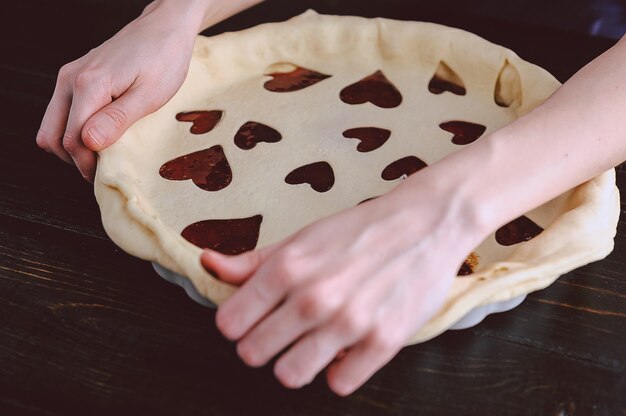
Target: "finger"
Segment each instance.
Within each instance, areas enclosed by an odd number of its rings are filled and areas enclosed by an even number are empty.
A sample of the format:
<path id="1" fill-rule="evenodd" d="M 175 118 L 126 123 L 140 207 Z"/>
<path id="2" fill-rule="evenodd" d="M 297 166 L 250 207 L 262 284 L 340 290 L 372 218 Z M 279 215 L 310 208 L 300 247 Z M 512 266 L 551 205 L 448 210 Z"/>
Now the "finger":
<path id="1" fill-rule="evenodd" d="M 338 291 L 351 295 L 341 300 L 350 299 L 349 303 L 340 308 L 338 312 L 325 324 L 306 335 L 278 360 L 275 369 L 275 374 L 284 385 L 294 388 L 300 387 L 311 382 L 315 376 L 347 348 L 353 345 L 366 336 L 376 322 L 387 300 L 395 297 L 396 280 L 391 276 L 386 276 L 384 271 L 365 282 L 357 282 L 359 289 L 354 296 L 355 290 Z"/>
<path id="2" fill-rule="evenodd" d="M 280 245 L 276 243 L 262 248 L 244 253 L 234 256 L 228 256 L 213 250 L 205 250 L 201 257 L 201 262 L 205 268 L 216 273 L 219 277 L 219 279 L 231 284 L 240 285 L 248 279 L 260 266 Z"/>
<path id="3" fill-rule="evenodd" d="M 72 101 L 65 133 L 63 139 L 63 147 L 72 158 L 74 162 L 85 179 L 92 181 L 95 174 L 96 162 L 96 157 L 95 153 L 86 147 L 83 143 L 81 136 L 82 129 L 89 117 L 111 101 L 110 94 L 102 81 L 89 73 L 85 73 L 86 75 L 79 74 L 75 83 L 74 95 Z"/>
<path id="4" fill-rule="evenodd" d="M 321 277 L 320 272 L 313 269 L 317 265 L 312 263 L 310 258 L 298 254 L 299 249 L 295 248 L 293 241 L 289 241 L 267 261 L 261 265 L 255 274 L 230 298 L 221 306 L 216 315 L 216 323 L 221 332 L 228 338 L 232 340 L 238 340 L 246 334 L 278 304 L 292 288 L 306 281 Z M 367 270 L 372 270 L 367 260 L 358 264 L 350 264 L 349 270 L 333 270 L 333 274 L 340 276 L 352 275 L 358 279 L 368 276 Z M 347 279 L 348 284 L 352 281 Z"/>
<path id="5" fill-rule="evenodd" d="M 312 382 L 316 375 L 329 365 L 348 344 L 344 345 L 334 331 L 322 330 L 309 335 L 290 349 L 289 351 L 278 360 L 274 368 L 274 374 L 283 386 L 293 389 L 300 388 Z M 302 356 L 309 356 L 309 359 L 301 360 Z"/>
<path id="6" fill-rule="evenodd" d="M 289 388 L 299 388 L 309 383 L 345 349 L 357 342 L 364 334 L 370 326 L 368 317 L 356 315 L 350 315 L 348 319 L 340 319 L 328 325 L 320 327 L 307 334 L 285 353 L 277 362 L 274 369 L 275 375 L 283 385 Z"/>
<path id="7" fill-rule="evenodd" d="M 261 322 L 238 343 L 238 352 L 243 361 L 254 367 L 264 365 L 273 357 L 296 340 L 303 334 L 329 318 L 334 314 L 344 301 L 344 291 L 334 285 L 326 283 L 325 285 L 318 285 L 289 298 L 285 303 Z"/>
<path id="8" fill-rule="evenodd" d="M 364 340 L 347 351 L 344 357 L 331 364 L 327 373 L 327 380 L 330 387 L 335 393 L 341 396 L 346 396 L 354 392 L 376 373 L 381 368 L 389 362 L 401 349 L 405 340 L 386 334 L 382 331 L 373 331 L 371 335 Z M 389 325 L 394 325 L 393 321 L 386 324 Z"/>
<path id="9" fill-rule="evenodd" d="M 231 297 L 220 306 L 216 314 L 216 325 L 225 337 L 231 340 L 237 340 L 243 337 L 260 320 L 264 317 L 283 299 L 289 288 L 289 284 L 286 278 L 282 278 L 278 275 L 266 270 L 261 267 L 260 272 L 254 276 L 256 280 L 249 280 Z M 276 283 L 265 284 L 264 281 L 275 281 Z"/>
<path id="10" fill-rule="evenodd" d="M 287 292 L 300 280 L 307 277 L 306 273 L 307 267 L 299 267 L 298 261 L 289 255 L 284 254 L 285 250 L 277 251 L 265 261 L 260 263 L 259 267 L 247 281 L 229 298 L 221 305 L 216 314 L 216 325 L 223 335 L 232 340 L 238 340 L 244 335 L 283 300 Z"/>
<path id="11" fill-rule="evenodd" d="M 93 151 L 99 151 L 111 145 L 120 138 L 129 127 L 141 118 L 157 110 L 154 99 L 151 96 L 151 92 L 147 88 L 140 85 L 132 86 L 118 98 L 96 112 L 87 120 L 82 131 L 82 138 L 84 143 L 87 148 Z"/>
<path id="12" fill-rule="evenodd" d="M 423 296 L 417 306 L 412 294 L 428 293 L 428 290 L 415 290 L 423 287 L 423 279 L 413 279 L 406 287 L 398 283 L 395 288 L 390 289 L 389 297 L 376 316 L 374 326 L 362 340 L 347 351 L 345 355 L 330 365 L 327 374 L 327 380 L 330 387 L 337 395 L 346 396 L 354 392 L 395 356 L 406 343 L 408 339 L 424 323 L 432 302 L 429 298 L 438 296 Z"/>
<path id="13" fill-rule="evenodd" d="M 62 69 L 59 74 L 56 86 L 43 118 L 41 125 L 36 137 L 36 142 L 39 147 L 54 154 L 69 164 L 73 164 L 73 160 L 65 150 L 62 145 L 62 141 L 69 114 L 71 103 L 71 92 L 65 69 Z"/>

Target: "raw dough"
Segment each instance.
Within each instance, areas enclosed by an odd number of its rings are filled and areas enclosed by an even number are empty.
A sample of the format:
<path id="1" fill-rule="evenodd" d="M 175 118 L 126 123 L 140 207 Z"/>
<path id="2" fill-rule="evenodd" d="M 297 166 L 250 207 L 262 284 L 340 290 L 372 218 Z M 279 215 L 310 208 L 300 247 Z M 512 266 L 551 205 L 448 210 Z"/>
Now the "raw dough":
<path id="1" fill-rule="evenodd" d="M 201 249 L 184 239 L 180 233 L 192 223 L 209 220 L 253 219 L 262 214 L 258 246 L 275 242 L 318 219 L 389 191 L 403 179 L 402 171 L 388 170 L 399 179 L 385 180 L 380 175 L 392 162 L 408 157 L 416 170 L 421 162 L 431 164 L 463 145 L 453 143 L 455 121 L 471 123 L 479 136 L 483 125 L 486 135 L 533 109 L 560 86 L 550 74 L 506 49 L 466 32 L 434 24 L 353 17 L 322 16 L 310 11 L 286 22 L 266 24 L 236 33 L 228 33 L 211 38 L 198 37 L 188 75 L 183 87 L 165 107 L 135 123 L 117 143 L 100 153 L 95 189 L 106 231 L 115 243 L 132 255 L 155 262 L 181 275 L 188 276 L 201 294 L 219 305 L 235 289 L 214 279 L 200 264 Z M 443 309 L 410 342 L 419 343 L 440 334 L 477 306 L 508 300 L 548 286 L 561 274 L 607 255 L 612 249 L 619 209 L 619 198 L 612 170 L 527 214 L 530 219 L 546 229 L 532 240 L 511 246 L 500 246 L 492 235 L 476 250 L 478 265 L 473 274 L 457 278 Z M 190 180 L 165 178 L 159 172 L 166 162 L 213 147 L 227 158 L 231 176 L 222 168 L 227 185 L 197 184 Z M 307 169 L 292 174 L 289 184 L 285 179 L 296 169 L 320 162 L 328 163 L 334 176 L 314 189 L 301 179 Z M 276 74 L 300 70 L 302 90 L 283 92 Z M 200 126 L 192 133 L 183 113 L 210 111 L 209 131 Z M 250 141 L 251 121 L 276 130 L 271 140 Z M 362 91 L 346 88 L 362 80 L 372 83 L 386 97 L 381 102 Z M 380 139 L 367 143 L 350 137 L 364 132 L 351 129 L 374 127 Z"/>

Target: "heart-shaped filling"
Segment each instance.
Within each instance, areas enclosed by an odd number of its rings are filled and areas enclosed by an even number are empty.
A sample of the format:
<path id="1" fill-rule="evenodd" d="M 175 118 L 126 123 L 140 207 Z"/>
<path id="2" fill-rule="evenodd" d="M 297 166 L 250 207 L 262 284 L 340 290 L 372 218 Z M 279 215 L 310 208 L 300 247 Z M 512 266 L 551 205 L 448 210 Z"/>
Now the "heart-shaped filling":
<path id="1" fill-rule="evenodd" d="M 332 76 L 305 68 L 299 67 L 296 66 L 293 70 L 286 72 L 274 72 L 266 74 L 274 78 L 265 82 L 264 87 L 268 91 L 281 93 L 284 92 L 292 92 L 301 90 L 316 84 Z"/>
<path id="2" fill-rule="evenodd" d="M 279 141 L 282 139 L 282 135 L 276 130 L 264 124 L 252 121 L 249 121 L 242 125 L 236 134 L 234 140 L 236 145 L 240 148 L 245 150 L 249 150 L 255 147 L 257 143 L 265 142 L 270 143 L 274 143 Z"/>
<path id="3" fill-rule="evenodd" d="M 211 111 L 201 111 L 181 112 L 176 115 L 176 120 L 184 122 L 191 122 L 193 123 L 190 129 L 190 132 L 197 135 L 207 133 L 213 130 L 221 120 L 223 116 L 223 111 L 217 110 Z"/>
<path id="4" fill-rule="evenodd" d="M 473 252 L 466 259 L 463 264 L 457 272 L 457 276 L 461 277 L 462 276 L 466 276 L 471 274 L 475 271 L 478 266 L 479 261 L 479 257 L 477 253 Z"/>
<path id="5" fill-rule="evenodd" d="M 412 174 L 428 166 L 427 164 L 420 159 L 414 156 L 408 156 L 392 163 L 385 168 L 380 176 L 385 180 L 390 181 L 398 179 L 404 176 L 408 177 Z"/>
<path id="6" fill-rule="evenodd" d="M 486 130 L 485 126 L 478 124 L 462 121 L 448 121 L 440 124 L 440 128 L 453 134 L 452 143 L 459 145 L 464 145 L 471 144 L 483 135 Z"/>
<path id="7" fill-rule="evenodd" d="M 356 139 L 361 140 L 357 147 L 358 152 L 369 152 L 380 148 L 389 138 L 391 134 L 391 130 L 373 127 L 361 127 L 347 130 L 343 132 L 343 136 L 347 138 Z"/>
<path id="8" fill-rule="evenodd" d="M 292 185 L 307 183 L 316 191 L 321 193 L 326 192 L 331 189 L 335 181 L 334 173 L 332 167 L 326 162 L 321 161 L 300 167 L 289 173 L 285 179 L 285 182 Z"/>
<path id="9" fill-rule="evenodd" d="M 466 95 L 466 89 L 462 80 L 455 71 L 450 68 L 444 61 L 441 61 L 438 66 L 434 75 L 429 83 L 428 88 L 431 93 L 438 95 L 448 91 L 456 95 L 462 96 Z"/>
<path id="10" fill-rule="evenodd" d="M 530 240 L 540 234 L 544 229 L 538 225 L 527 217 L 526 216 L 522 216 L 505 225 L 497 230 L 495 236 L 497 242 L 504 246 L 509 246 Z"/>
<path id="11" fill-rule="evenodd" d="M 232 180 L 232 172 L 228 161 L 224 153 L 222 146 L 217 145 L 210 148 L 182 156 L 172 160 L 162 165 L 159 172 L 162 177 L 169 180 L 192 180 L 195 185 L 206 191 L 218 191 L 228 186 Z"/>
<path id="12" fill-rule="evenodd" d="M 462 86 L 453 83 L 445 80 L 435 75 L 431 80 L 428 87 L 430 92 L 438 95 L 448 91 L 456 95 L 462 96 L 466 94 L 466 89 Z"/>
<path id="13" fill-rule="evenodd" d="M 457 276 L 466 276 L 472 274 L 473 272 L 471 265 L 466 261 L 465 261 L 457 273 Z"/>
<path id="14" fill-rule="evenodd" d="M 182 237 L 193 244 L 201 248 L 214 250 L 227 255 L 235 255 L 252 250 L 256 247 L 259 238 L 260 228 L 263 218 L 260 214 L 252 217 L 239 219 L 213 220 L 206 220 L 194 223 L 186 227 L 181 233 Z"/>
<path id="15" fill-rule="evenodd" d="M 391 108 L 398 107 L 402 101 L 402 96 L 398 89 L 387 79 L 383 72 L 379 70 L 373 74 L 355 83 L 344 88 L 340 93 L 340 97 L 343 102 L 354 105 L 361 104 L 368 102 L 382 108 Z"/>

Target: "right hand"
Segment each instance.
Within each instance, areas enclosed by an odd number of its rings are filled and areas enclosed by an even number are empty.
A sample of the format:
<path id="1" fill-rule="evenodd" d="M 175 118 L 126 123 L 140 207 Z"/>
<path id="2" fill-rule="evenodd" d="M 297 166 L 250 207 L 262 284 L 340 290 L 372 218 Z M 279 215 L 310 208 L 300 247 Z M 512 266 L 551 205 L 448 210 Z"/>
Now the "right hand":
<path id="1" fill-rule="evenodd" d="M 113 37 L 81 58 L 62 67 L 59 73 L 56 86 L 37 135 L 37 145 L 71 164 L 75 164 L 84 178 L 93 183 L 97 161 L 95 152 L 111 145 L 137 120 L 163 106 L 178 90 L 186 77 L 191 57 L 197 27 L 191 25 L 171 10 L 149 6 L 140 17 L 125 27 Z"/>

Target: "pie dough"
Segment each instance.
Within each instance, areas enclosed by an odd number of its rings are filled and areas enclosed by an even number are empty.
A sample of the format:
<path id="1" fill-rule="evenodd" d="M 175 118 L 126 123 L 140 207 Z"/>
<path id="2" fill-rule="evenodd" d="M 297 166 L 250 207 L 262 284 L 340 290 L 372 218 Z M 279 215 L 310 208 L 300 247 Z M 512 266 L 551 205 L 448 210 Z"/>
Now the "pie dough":
<path id="1" fill-rule="evenodd" d="M 559 87 L 559 82 L 546 71 L 519 58 L 515 53 L 469 33 L 435 24 L 354 17 L 323 16 L 311 11 L 288 21 L 262 25 L 240 32 L 197 38 L 187 80 L 166 106 L 134 124 L 117 143 L 100 153 L 95 188 L 105 229 L 114 242 L 126 251 L 189 278 L 200 294 L 219 305 L 236 289 L 213 278 L 200 264 L 201 249 L 180 236 L 188 228 L 201 237 L 221 220 L 244 219 L 253 228 L 259 223 L 257 248 L 280 240 L 311 222 L 391 190 L 411 172 L 436 161 L 479 137 L 494 131 L 537 106 Z M 539 227 L 527 239 L 545 229 L 530 241 L 504 246 L 489 236 L 464 266 L 468 275 L 457 278 L 442 310 L 410 341 L 419 343 L 440 334 L 472 310 L 483 305 L 506 301 L 547 286 L 563 273 L 606 256 L 612 250 L 619 210 L 619 197 L 612 170 L 526 214 L 526 219 Z M 204 159 L 212 180 L 184 180 Z M 285 91 L 285 74 L 299 79 L 301 90 Z M 372 95 L 358 81 L 382 90 Z M 262 130 L 254 137 L 258 124 L 276 131 Z M 321 171 L 320 180 L 309 179 Z M 359 141 L 365 132 L 373 136 Z"/>

